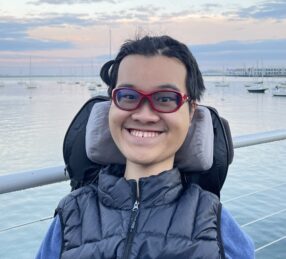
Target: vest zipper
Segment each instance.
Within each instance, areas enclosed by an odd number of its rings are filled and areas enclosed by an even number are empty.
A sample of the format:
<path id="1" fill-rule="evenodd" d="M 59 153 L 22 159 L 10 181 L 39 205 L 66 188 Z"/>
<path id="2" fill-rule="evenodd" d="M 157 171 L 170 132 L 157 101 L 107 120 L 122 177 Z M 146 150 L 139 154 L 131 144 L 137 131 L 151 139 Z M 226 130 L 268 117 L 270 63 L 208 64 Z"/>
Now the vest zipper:
<path id="1" fill-rule="evenodd" d="M 123 259 L 127 259 L 129 258 L 130 250 L 131 252 L 131 247 L 135 232 L 134 233 L 137 218 L 139 209 L 139 202 L 136 200 L 131 211 L 131 215 L 129 227 L 127 236 L 126 241 L 127 239 L 126 244 L 124 252 Z"/>

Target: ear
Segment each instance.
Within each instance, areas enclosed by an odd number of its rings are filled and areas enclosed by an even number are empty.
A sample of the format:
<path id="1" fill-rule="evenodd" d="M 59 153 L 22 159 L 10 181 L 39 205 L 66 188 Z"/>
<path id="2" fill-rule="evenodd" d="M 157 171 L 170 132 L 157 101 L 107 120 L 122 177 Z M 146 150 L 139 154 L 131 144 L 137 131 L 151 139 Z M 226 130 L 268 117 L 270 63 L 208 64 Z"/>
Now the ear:
<path id="1" fill-rule="evenodd" d="M 190 121 L 189 119 L 190 124 L 191 124 L 195 111 L 197 107 L 197 102 L 196 104 L 193 100 L 190 104 L 190 118 L 189 116 Z"/>

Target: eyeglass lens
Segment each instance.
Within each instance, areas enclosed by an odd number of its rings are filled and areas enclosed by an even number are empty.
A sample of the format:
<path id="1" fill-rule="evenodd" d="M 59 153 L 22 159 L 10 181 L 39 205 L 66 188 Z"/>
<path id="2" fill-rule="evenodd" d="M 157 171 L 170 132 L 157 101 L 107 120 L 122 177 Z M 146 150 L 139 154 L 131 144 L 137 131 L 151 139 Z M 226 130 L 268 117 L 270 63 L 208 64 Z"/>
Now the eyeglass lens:
<path id="1" fill-rule="evenodd" d="M 116 102 L 119 107 L 123 109 L 130 110 L 137 109 L 140 104 L 141 100 L 146 96 L 151 103 L 151 106 L 157 110 L 157 111 L 168 112 L 175 110 L 176 110 L 181 103 L 182 98 L 180 94 L 176 92 L 170 91 L 166 91 L 162 90 L 162 91 L 155 92 L 149 95 L 144 95 L 132 89 L 119 89 L 115 91 L 115 96 Z"/>

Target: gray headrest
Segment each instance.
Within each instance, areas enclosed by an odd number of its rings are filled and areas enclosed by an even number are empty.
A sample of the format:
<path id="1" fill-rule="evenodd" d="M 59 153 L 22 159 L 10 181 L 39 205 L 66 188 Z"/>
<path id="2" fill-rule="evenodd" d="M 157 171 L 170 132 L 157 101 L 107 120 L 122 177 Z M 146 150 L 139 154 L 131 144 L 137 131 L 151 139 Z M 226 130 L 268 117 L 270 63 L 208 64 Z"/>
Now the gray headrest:
<path id="1" fill-rule="evenodd" d="M 175 164 L 182 172 L 197 171 L 203 171 L 207 170 L 212 166 L 213 160 L 213 144 L 214 139 L 212 121 L 210 112 L 206 107 L 198 106 L 193 117 L 187 136 L 181 148 L 177 152 L 175 156 Z M 93 107 L 86 127 L 86 147 L 87 157 L 93 162 L 105 165 L 116 163 L 117 164 L 125 164 L 125 158 L 119 150 L 113 140 L 109 129 L 108 120 L 108 116 L 110 105 L 110 101 L 96 103 Z"/>

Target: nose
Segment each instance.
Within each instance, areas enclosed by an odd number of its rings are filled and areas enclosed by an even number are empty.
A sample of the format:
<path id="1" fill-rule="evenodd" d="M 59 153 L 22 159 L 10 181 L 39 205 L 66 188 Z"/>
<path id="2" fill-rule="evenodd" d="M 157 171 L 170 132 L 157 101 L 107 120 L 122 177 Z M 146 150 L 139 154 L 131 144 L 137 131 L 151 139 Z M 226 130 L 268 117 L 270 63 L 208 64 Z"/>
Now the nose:
<path id="1" fill-rule="evenodd" d="M 160 120 L 160 116 L 158 115 L 156 111 L 153 110 L 148 100 L 143 100 L 143 101 L 139 107 L 133 112 L 131 116 L 133 120 L 139 121 L 143 123 L 152 123 L 156 122 Z"/>

